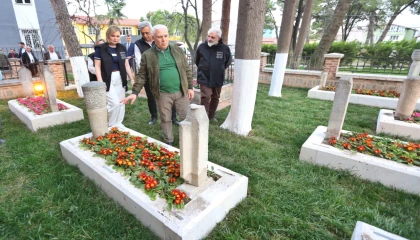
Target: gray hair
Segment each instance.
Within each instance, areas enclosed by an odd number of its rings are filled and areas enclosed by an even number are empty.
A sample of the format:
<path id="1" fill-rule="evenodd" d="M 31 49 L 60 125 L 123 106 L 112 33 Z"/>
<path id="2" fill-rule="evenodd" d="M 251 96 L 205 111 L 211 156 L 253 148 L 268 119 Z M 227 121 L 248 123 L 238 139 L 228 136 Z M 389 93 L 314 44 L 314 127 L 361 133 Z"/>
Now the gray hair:
<path id="1" fill-rule="evenodd" d="M 208 34 L 212 33 L 216 33 L 218 36 L 219 37 L 221 38 L 222 34 L 222 31 L 218 28 L 211 28 L 208 30 Z"/>
<path id="2" fill-rule="evenodd" d="M 150 22 L 148 21 L 142 21 L 144 22 L 140 22 L 139 26 L 138 24 L 138 29 L 140 30 L 146 27 L 149 27 L 150 30 L 152 30 L 152 26 Z"/>
<path id="3" fill-rule="evenodd" d="M 168 29 L 167 26 L 160 24 L 156 25 L 152 28 L 152 34 L 155 35 L 155 31 L 158 30 L 166 30 L 168 33 Z"/>
<path id="4" fill-rule="evenodd" d="M 54 48 L 54 46 L 52 45 L 48 45 L 47 48 L 51 47 Z"/>

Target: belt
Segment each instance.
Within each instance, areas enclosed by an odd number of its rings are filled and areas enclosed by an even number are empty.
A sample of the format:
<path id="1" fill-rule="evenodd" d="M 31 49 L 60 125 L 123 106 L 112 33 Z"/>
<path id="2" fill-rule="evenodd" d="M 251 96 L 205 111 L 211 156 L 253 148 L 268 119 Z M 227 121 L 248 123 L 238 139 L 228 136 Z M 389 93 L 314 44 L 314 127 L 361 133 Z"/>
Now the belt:
<path id="1" fill-rule="evenodd" d="M 119 72 L 119 70 L 114 70 L 111 72 Z"/>

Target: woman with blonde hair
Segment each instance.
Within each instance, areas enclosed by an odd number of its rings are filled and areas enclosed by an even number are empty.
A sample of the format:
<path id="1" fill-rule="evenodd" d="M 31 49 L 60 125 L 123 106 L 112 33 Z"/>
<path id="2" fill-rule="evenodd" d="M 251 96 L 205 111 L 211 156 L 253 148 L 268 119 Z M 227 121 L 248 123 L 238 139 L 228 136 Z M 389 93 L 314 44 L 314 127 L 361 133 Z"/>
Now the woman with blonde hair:
<path id="1" fill-rule="evenodd" d="M 120 43 L 120 39 L 121 31 L 119 27 L 115 26 L 110 26 L 106 32 L 106 42 L 96 47 L 94 56 L 95 62 L 95 69 L 97 80 L 106 83 L 107 89 L 107 95 L 108 123 L 109 126 L 123 126 L 122 123 L 125 113 L 125 105 L 119 102 L 124 99 L 127 88 L 127 74 L 130 79 L 132 84 L 134 84 L 134 80 L 132 74 L 128 61 L 126 52 L 127 52 L 126 48 Z"/>

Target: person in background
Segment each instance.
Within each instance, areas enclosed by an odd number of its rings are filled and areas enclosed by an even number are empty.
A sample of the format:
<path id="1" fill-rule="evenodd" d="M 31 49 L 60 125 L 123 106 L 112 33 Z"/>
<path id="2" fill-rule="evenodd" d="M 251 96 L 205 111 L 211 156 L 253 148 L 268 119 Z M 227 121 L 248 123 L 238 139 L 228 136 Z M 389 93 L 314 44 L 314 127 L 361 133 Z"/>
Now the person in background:
<path id="1" fill-rule="evenodd" d="M 11 66 L 9 60 L 7 56 L 2 50 L 0 47 L 0 70 L 2 71 L 6 70 L 10 70 L 11 68 Z"/>
<path id="2" fill-rule="evenodd" d="M 94 56 L 95 52 L 94 52 L 88 55 L 88 67 L 89 77 L 90 81 L 97 81 L 96 73 L 95 69 L 94 60 Z M 94 46 L 94 50 L 95 49 L 100 45 L 106 42 L 105 41 L 104 39 L 99 39 Z"/>
<path id="3" fill-rule="evenodd" d="M 217 28 L 211 28 L 208 32 L 207 40 L 203 43 L 200 44 L 196 52 L 196 56 L 195 63 L 198 68 L 197 71 L 197 81 L 200 85 L 201 101 L 201 105 L 204 105 L 210 121 L 217 123 L 218 121 L 215 117 L 216 110 L 218 106 L 221 91 L 225 77 L 225 71 L 229 66 L 232 60 L 230 48 L 222 42 L 221 36 L 222 34 L 221 30 Z"/>
<path id="4" fill-rule="evenodd" d="M 38 60 L 32 52 L 31 47 L 27 46 L 26 49 L 26 51 L 22 54 L 21 59 L 22 62 L 24 66 L 30 70 L 32 74 L 32 77 L 35 77 L 38 73 Z"/>
<path id="5" fill-rule="evenodd" d="M 143 53 L 155 45 L 153 36 L 152 31 L 152 27 L 151 23 L 147 21 L 144 21 L 139 24 L 138 28 L 142 36 L 142 38 L 136 41 L 134 48 L 134 52 L 136 67 L 136 71 L 139 72 L 140 68 L 140 64 Z M 156 124 L 158 113 L 156 101 L 154 97 L 150 88 L 149 82 L 145 82 L 144 88 L 146 93 L 149 111 L 151 115 L 151 120 L 147 123 L 150 125 Z M 172 123 L 179 126 L 179 122 L 176 117 L 176 110 L 174 105 L 172 112 Z"/>
<path id="6" fill-rule="evenodd" d="M 21 42 L 19 42 L 19 46 L 20 46 L 18 53 L 18 57 L 21 58 L 23 54 L 23 52 L 24 54 L 26 50 L 25 43 Z"/>
<path id="7" fill-rule="evenodd" d="M 14 49 L 11 49 L 9 55 L 8 53 L 8 58 L 19 58 L 19 54 L 16 53 Z"/>
<path id="8" fill-rule="evenodd" d="M 189 100 L 193 99 L 194 95 L 192 74 L 191 69 L 186 59 L 183 50 L 174 45 L 169 45 L 168 30 L 166 26 L 162 25 L 157 25 L 153 27 L 152 32 L 156 44 L 150 49 L 144 52 L 141 58 L 140 69 L 136 82 L 133 87 L 132 94 L 120 102 L 125 104 L 129 103 L 133 104 L 136 99 L 138 94 L 145 84 L 148 82 L 154 97 L 156 98 L 161 121 L 161 126 L 165 143 L 169 145 L 173 145 L 174 138 L 172 130 L 172 123 L 171 119 L 173 106 L 175 106 L 180 118 L 185 120 L 189 106 Z"/>
<path id="9" fill-rule="evenodd" d="M 134 84 L 134 80 L 132 74 L 127 58 L 126 49 L 120 42 L 121 31 L 119 27 L 111 25 L 106 32 L 106 42 L 95 49 L 94 60 L 95 58 L 95 68 L 97 81 L 105 82 L 107 87 L 106 91 L 108 116 L 108 125 L 111 126 L 123 127 L 122 123 L 125 115 L 125 105 L 120 102 L 125 98 L 125 93 L 127 89 L 127 74 L 130 79 L 132 84 Z"/>
<path id="10" fill-rule="evenodd" d="M 45 61 L 52 60 L 56 60 L 61 59 L 61 57 L 59 53 L 54 51 L 56 50 L 55 49 L 53 45 L 49 45 L 47 48 L 48 48 L 48 50 L 44 55 L 44 59 Z"/>
<path id="11" fill-rule="evenodd" d="M 132 37 L 131 36 L 129 33 L 127 36 L 126 34 L 126 41 L 125 45 L 127 50 L 127 58 L 129 61 L 130 66 L 131 68 L 133 67 L 134 51 L 134 43 L 131 42 Z"/>

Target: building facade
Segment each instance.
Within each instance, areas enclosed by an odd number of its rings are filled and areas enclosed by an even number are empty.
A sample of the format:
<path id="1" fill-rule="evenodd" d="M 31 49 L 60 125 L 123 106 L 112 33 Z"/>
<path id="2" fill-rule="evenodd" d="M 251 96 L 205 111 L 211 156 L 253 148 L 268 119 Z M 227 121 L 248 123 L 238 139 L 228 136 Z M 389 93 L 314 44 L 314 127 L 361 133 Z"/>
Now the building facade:
<path id="1" fill-rule="evenodd" d="M 56 49 L 62 56 L 66 56 L 65 54 L 63 42 L 57 25 L 55 15 L 50 3 L 50 0 L 0 0 L 0 24 L 2 31 L 0 41 L 0 47 L 6 52 L 12 49 L 18 50 L 19 48 L 18 42 L 23 42 L 34 49 L 32 50 L 38 55 L 39 59 L 42 59 L 43 46 L 54 45 Z"/>

